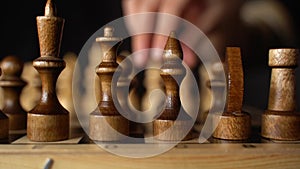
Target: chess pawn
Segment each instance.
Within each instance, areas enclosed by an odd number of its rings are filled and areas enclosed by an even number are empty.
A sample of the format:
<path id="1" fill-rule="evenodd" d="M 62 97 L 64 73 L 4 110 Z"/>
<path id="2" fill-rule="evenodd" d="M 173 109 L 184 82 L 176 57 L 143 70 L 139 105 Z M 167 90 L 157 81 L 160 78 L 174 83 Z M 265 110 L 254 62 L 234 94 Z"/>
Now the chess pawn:
<path id="1" fill-rule="evenodd" d="M 179 141 L 183 139 L 189 139 L 189 124 L 192 118 L 184 111 L 180 116 L 181 103 L 180 99 L 179 92 L 180 85 L 186 73 L 186 71 L 182 64 L 183 54 L 181 46 L 179 41 L 175 37 L 175 33 L 172 31 L 166 43 L 163 54 L 163 65 L 161 69 L 160 75 L 162 78 L 165 85 L 165 92 L 166 96 L 165 109 L 161 114 L 153 123 L 153 133 L 155 138 L 159 140 L 170 141 Z"/>
<path id="2" fill-rule="evenodd" d="M 27 82 L 27 84 L 23 89 L 20 97 L 20 101 L 22 106 L 26 112 L 27 112 L 31 110 L 39 103 L 41 96 L 41 80 L 37 71 L 34 67 L 33 68 L 32 62 L 25 62 L 23 70 L 21 77 L 23 79 Z"/>
<path id="3" fill-rule="evenodd" d="M 58 78 L 57 83 L 56 92 L 57 90 L 57 96 L 61 104 L 70 114 L 70 123 L 71 133 L 76 132 L 81 128 L 78 120 L 77 117 L 74 106 L 72 92 L 72 81 L 75 64 L 77 59 L 76 54 L 70 52 L 66 54 L 65 54 L 63 58 L 66 63 L 66 67 L 62 72 Z"/>
<path id="4" fill-rule="evenodd" d="M 263 137 L 276 140 L 300 140 L 300 113 L 295 112 L 296 104 L 296 100 L 295 89 L 296 91 L 295 69 L 297 65 L 297 57 L 299 57 L 299 49 L 271 49 L 269 52 L 269 66 L 272 68 L 270 86 L 269 95 L 268 110 L 265 111 L 262 116 L 262 129 L 261 133 Z"/>
<path id="5" fill-rule="evenodd" d="M 213 128 L 216 128 L 212 136 L 219 139 L 230 140 L 244 140 L 250 138 L 251 124 L 251 119 L 249 114 L 242 111 L 242 107 L 244 90 L 244 79 L 240 48 L 236 47 L 227 47 L 226 49 L 225 70 L 227 74 L 227 100 L 225 112 L 221 114 L 216 113 L 213 117 Z M 220 108 L 216 107 L 217 111 Z"/>
<path id="6" fill-rule="evenodd" d="M 116 62 L 116 57 L 117 49 L 120 44 L 121 39 L 113 36 L 113 27 L 104 27 L 104 37 L 100 37 L 96 38 L 96 42 L 100 44 L 101 49 L 103 52 L 102 62 L 96 67 L 96 72 L 99 78 L 100 82 L 100 101 L 97 108 L 90 114 L 89 125 L 89 135 L 92 140 L 99 141 L 116 141 L 121 140 L 124 136 L 129 135 L 129 120 L 122 116 L 118 111 L 115 106 L 112 95 L 111 89 L 112 83 L 112 78 L 114 74 L 118 69 L 118 65 Z"/>
<path id="7" fill-rule="evenodd" d="M 7 116 L 0 110 L 0 139 L 6 139 L 8 138 L 9 130 L 9 120 Z M 0 68 L 0 70 L 0 75 L 2 72 Z"/>
<path id="8" fill-rule="evenodd" d="M 69 114 L 67 110 L 62 107 L 58 100 L 56 93 L 56 82 L 58 77 L 61 72 L 65 67 L 65 63 L 59 56 L 60 45 L 61 41 L 62 33 L 64 22 L 63 18 L 56 17 L 55 7 L 51 0 L 48 0 L 45 9 L 45 16 L 37 16 L 37 23 L 38 33 L 40 48 L 40 55 L 42 56 L 33 61 L 33 65 L 40 75 L 42 84 L 42 96 L 40 101 L 38 105 L 31 110 L 28 114 L 27 129 L 27 135 L 30 140 L 34 141 L 45 142 L 52 141 L 56 141 L 68 139 L 69 135 Z"/>
<path id="9" fill-rule="evenodd" d="M 20 104 L 20 94 L 23 88 L 26 84 L 27 83 L 20 78 L 23 68 L 23 63 L 16 57 L 12 56 L 8 56 L 3 59 L 1 63 L 1 67 L 3 72 L 0 81 L 0 85 L 3 89 L 4 99 L 4 106 L 3 111 L 9 118 L 9 130 L 19 130 L 26 129 L 27 115 L 27 114 L 23 109 Z"/>
<path id="10" fill-rule="evenodd" d="M 137 115 L 130 105 L 135 103 L 132 103 L 139 99 L 135 97 L 134 100 L 130 100 L 130 96 L 134 95 L 136 82 L 134 80 L 132 76 L 133 72 L 133 66 L 131 58 L 129 57 L 130 53 L 126 51 L 122 51 L 117 57 L 117 62 L 121 68 L 122 70 L 121 76 L 119 78 L 117 85 L 117 95 L 119 104 L 122 109 L 123 112 L 131 112 L 129 115 L 131 120 L 132 119 L 137 119 Z M 143 133 L 141 124 L 134 121 L 129 121 L 129 130 L 131 135 L 134 135 Z"/>

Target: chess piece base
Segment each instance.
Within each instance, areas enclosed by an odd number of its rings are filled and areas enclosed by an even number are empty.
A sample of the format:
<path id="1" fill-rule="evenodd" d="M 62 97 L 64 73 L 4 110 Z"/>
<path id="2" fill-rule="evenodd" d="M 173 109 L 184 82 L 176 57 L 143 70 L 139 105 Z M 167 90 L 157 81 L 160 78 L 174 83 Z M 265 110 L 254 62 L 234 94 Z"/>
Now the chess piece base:
<path id="1" fill-rule="evenodd" d="M 8 116 L 9 120 L 9 130 L 21 130 L 26 129 L 27 115 L 26 113 L 19 114 L 15 114 L 9 113 L 11 114 L 5 114 Z"/>
<path id="2" fill-rule="evenodd" d="M 55 141 L 59 141 L 63 140 L 68 139 L 69 135 L 69 117 L 68 113 L 56 114 L 38 114 L 28 113 L 27 126 L 27 134 L 28 138 L 32 141 L 42 142 Z"/>
<path id="3" fill-rule="evenodd" d="M 154 138 L 165 141 L 175 141 L 188 140 L 192 139 L 192 135 L 189 127 L 191 122 L 188 120 L 164 120 L 158 119 L 153 121 L 153 130 Z"/>
<path id="4" fill-rule="evenodd" d="M 218 114 L 213 115 L 213 128 L 215 128 L 213 135 L 214 138 L 229 140 L 245 140 L 249 138 L 250 137 L 251 127 L 251 118 L 249 114 L 244 112 L 242 113 L 236 114 L 232 113 L 229 115 L 216 115 Z"/>
<path id="5" fill-rule="evenodd" d="M 262 131 L 261 136 L 267 138 L 277 140 L 286 140 L 284 141 L 300 140 L 300 113 L 290 112 L 279 112 L 267 110 L 263 113 L 262 118 Z"/>
<path id="6" fill-rule="evenodd" d="M 129 120 L 120 115 L 112 116 L 103 116 L 102 114 L 98 113 L 91 113 L 90 115 L 89 132 L 89 138 L 95 141 L 118 141 L 124 139 L 126 135 L 127 137 L 129 134 Z"/>

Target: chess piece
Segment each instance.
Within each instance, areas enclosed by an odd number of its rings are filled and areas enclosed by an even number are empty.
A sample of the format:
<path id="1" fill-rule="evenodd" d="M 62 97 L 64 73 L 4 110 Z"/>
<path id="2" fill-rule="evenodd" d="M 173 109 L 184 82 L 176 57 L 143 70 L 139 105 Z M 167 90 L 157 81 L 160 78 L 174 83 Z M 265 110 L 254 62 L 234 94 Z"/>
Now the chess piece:
<path id="1" fill-rule="evenodd" d="M 159 95 L 160 94 L 153 95 L 155 94 L 151 94 L 153 91 L 158 89 L 163 91 L 164 88 L 162 80 L 160 76 L 160 70 L 158 69 L 147 69 L 145 72 L 144 82 L 145 92 L 141 100 L 141 107 L 142 111 L 147 111 L 146 115 L 153 118 L 157 113 L 158 110 L 157 109 L 162 106 L 161 104 L 161 100 L 164 98 Z M 152 136 L 153 134 L 153 124 L 151 123 L 147 123 L 143 124 L 145 131 L 145 136 Z M 151 102 L 150 100 L 150 96 L 151 95 Z"/>
<path id="2" fill-rule="evenodd" d="M 9 130 L 9 120 L 7 116 L 0 110 L 0 139 L 6 139 L 8 138 Z M 0 70 L 0 75 L 2 72 L 0 68 Z"/>
<path id="3" fill-rule="evenodd" d="M 58 78 L 56 87 L 57 95 L 58 98 L 61 104 L 70 114 L 70 123 L 71 133 L 76 132 L 81 128 L 76 114 L 73 101 L 72 88 L 72 84 L 73 74 L 76 62 L 77 57 L 76 54 L 72 53 L 73 52 L 69 52 L 64 55 L 63 59 L 66 63 L 66 67 L 62 72 Z"/>
<path id="4" fill-rule="evenodd" d="M 62 34 L 64 19 L 62 18 L 56 17 L 55 7 L 52 0 L 48 0 L 45 9 L 45 16 L 37 16 L 37 23 L 38 33 L 40 48 L 40 55 L 42 56 L 33 61 L 33 65 L 40 75 L 42 83 L 42 96 L 39 104 L 28 113 L 27 131 L 27 135 L 30 140 L 35 141 L 45 142 L 52 141 L 56 141 L 68 139 L 69 135 L 69 114 L 67 110 L 62 107 L 57 98 L 56 91 L 56 82 L 58 77 L 61 72 L 65 67 L 65 62 L 59 57 L 59 53 Z"/>
<path id="5" fill-rule="evenodd" d="M 171 32 L 166 43 L 163 54 L 163 64 L 160 74 L 162 78 L 165 85 L 165 92 L 166 96 L 165 109 L 161 114 L 153 123 L 153 133 L 155 138 L 159 140 L 170 141 L 179 141 L 183 139 L 189 139 L 189 134 L 188 128 L 191 118 L 185 111 L 179 118 L 179 114 L 181 107 L 181 103 L 179 93 L 179 88 L 182 81 L 186 73 L 186 71 L 182 64 L 183 54 L 181 46 L 179 41 L 175 37 L 175 33 Z"/>
<path id="6" fill-rule="evenodd" d="M 265 111 L 262 116 L 262 129 L 261 133 L 263 137 L 272 139 L 277 140 L 300 140 L 300 113 L 295 112 L 296 104 L 296 98 L 295 91 L 296 87 L 295 74 L 295 69 L 297 65 L 297 58 L 299 55 L 299 49 L 271 49 L 269 52 L 269 66 L 272 68 L 270 86 L 269 95 L 268 110 Z"/>
<path id="7" fill-rule="evenodd" d="M 251 119 L 249 114 L 242 111 L 242 107 L 244 90 L 244 79 L 241 56 L 240 48 L 236 47 L 227 47 L 226 49 L 225 70 L 227 74 L 227 97 L 226 110 L 221 114 L 216 113 L 213 117 L 213 128 L 215 128 L 213 135 L 213 137 L 221 139 L 230 140 L 244 140 L 249 138 L 251 129 Z"/>
<path id="8" fill-rule="evenodd" d="M 23 79 L 27 82 L 27 84 L 23 89 L 21 93 L 20 101 L 22 106 L 26 112 L 27 112 L 33 109 L 40 101 L 42 88 L 41 83 L 41 79 L 40 79 L 38 71 L 33 67 L 32 62 L 25 62 L 23 70 L 21 77 Z"/>
<path id="9" fill-rule="evenodd" d="M 117 141 L 122 139 L 124 135 L 129 135 L 129 120 L 124 117 L 120 114 L 116 108 L 113 100 L 112 95 L 111 89 L 112 83 L 111 83 L 113 75 L 116 71 L 119 65 L 116 62 L 116 57 L 117 49 L 120 44 L 121 39 L 113 36 L 113 27 L 104 27 L 104 37 L 98 37 L 95 41 L 100 43 L 100 47 L 103 52 L 102 62 L 96 67 L 96 72 L 99 78 L 100 82 L 100 101 L 97 108 L 90 114 L 89 127 L 89 135 L 92 140 L 99 141 Z"/>
<path id="10" fill-rule="evenodd" d="M 16 57 L 12 56 L 8 56 L 3 59 L 1 63 L 2 73 L 3 71 L 0 81 L 0 85 L 3 89 L 4 99 L 4 104 L 3 113 L 4 113 L 8 116 L 9 120 L 9 130 L 19 130 L 26 129 L 27 115 L 27 114 L 23 109 L 20 104 L 20 94 L 23 88 L 26 84 L 27 83 L 20 78 L 23 68 L 23 63 Z"/>
<path id="11" fill-rule="evenodd" d="M 131 104 L 137 100 L 139 99 L 135 97 L 134 100 L 130 100 L 130 96 L 131 96 L 135 95 L 133 93 L 135 89 L 135 85 L 136 83 L 133 78 L 132 73 L 133 75 L 133 66 L 131 58 L 129 57 L 130 53 L 126 51 L 122 51 L 117 57 L 117 62 L 121 68 L 122 71 L 117 84 L 117 94 L 119 105 L 121 108 L 123 112 L 129 113 L 130 119 L 134 119 L 134 120 L 129 122 L 129 133 L 131 136 L 140 134 L 144 134 L 142 128 L 141 124 L 134 121 L 137 119 L 137 115 L 130 105 Z"/>

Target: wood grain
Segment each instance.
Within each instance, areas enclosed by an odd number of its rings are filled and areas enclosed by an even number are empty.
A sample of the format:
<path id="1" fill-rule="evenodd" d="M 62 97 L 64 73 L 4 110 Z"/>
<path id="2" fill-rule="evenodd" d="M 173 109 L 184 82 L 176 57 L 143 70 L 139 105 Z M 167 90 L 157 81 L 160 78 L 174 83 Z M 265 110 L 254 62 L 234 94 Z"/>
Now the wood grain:
<path id="1" fill-rule="evenodd" d="M 51 0 L 48 0 L 45 9 L 45 16 L 37 17 L 37 23 L 41 57 L 34 60 L 33 65 L 40 75 L 42 84 L 42 96 L 40 101 L 37 106 L 32 109 L 28 114 L 28 118 L 27 127 L 28 138 L 32 141 L 38 141 L 42 142 L 53 141 L 58 141 L 66 139 L 69 137 L 69 112 L 61 106 L 58 100 L 56 93 L 56 82 L 58 77 L 61 72 L 65 67 L 65 62 L 59 57 L 59 53 L 63 27 L 64 23 L 64 19 L 56 17 L 55 7 Z"/>
<path id="2" fill-rule="evenodd" d="M 7 56 L 2 60 L 1 65 L 1 66 L 3 73 L 0 79 L 0 86 L 3 88 L 4 102 L 3 112 L 9 117 L 9 130 L 19 130 L 26 129 L 27 115 L 27 114 L 20 104 L 20 95 L 23 88 L 26 84 L 26 82 L 20 78 L 23 68 L 23 63 L 20 59 L 15 56 Z"/>
<path id="3" fill-rule="evenodd" d="M 122 39 L 117 37 L 114 37 L 113 33 L 114 29 L 111 27 L 104 27 L 104 36 L 96 38 L 96 40 L 99 44 L 103 52 L 102 59 L 101 63 L 96 67 L 96 72 L 99 78 L 100 82 L 100 101 L 97 108 L 90 114 L 89 119 L 89 135 L 92 140 L 101 141 L 114 141 L 121 140 L 125 136 L 129 135 L 129 121 L 120 114 L 115 106 L 115 101 L 112 97 L 112 80 L 114 73 L 118 73 L 118 65 L 116 61 L 117 55 L 117 49 L 120 44 Z"/>
<path id="4" fill-rule="evenodd" d="M 214 134 L 213 132 L 213 137 L 221 139 L 230 140 L 244 140 L 250 138 L 251 124 L 251 119 L 249 114 L 242 111 L 243 98 L 244 90 L 244 78 L 240 48 L 236 47 L 226 47 L 226 53 L 225 68 L 227 75 L 227 99 L 226 108 L 225 112 L 220 115 L 218 112 L 213 115 L 213 125 L 215 129 Z"/>
<path id="5" fill-rule="evenodd" d="M 136 168 L 140 169 L 161 168 L 167 169 L 180 168 L 184 169 L 205 168 L 211 169 L 228 168 L 242 169 L 249 168 L 266 169 L 299 168 L 300 164 L 300 145 L 296 144 L 180 144 L 166 153 L 150 158 L 136 159 L 121 157 L 111 154 L 100 148 L 96 145 L 90 145 L 4 145 L 0 145 L 0 168 L 12 169 L 19 168 L 29 169 L 38 168 L 43 168 L 47 159 L 52 159 L 53 163 L 52 168 L 58 169 L 65 168 L 81 169 L 82 168 L 89 169 L 101 167 L 106 169 L 125 168 Z M 110 146 L 111 147 L 125 150 L 133 148 L 140 152 L 142 145 L 136 144 L 118 145 Z M 147 147 L 143 147 L 142 151 L 147 151 Z M 149 150 L 152 144 L 149 144 Z"/>
<path id="6" fill-rule="evenodd" d="M 296 104 L 296 86 L 295 69 L 297 65 L 297 59 L 299 56 L 299 49 L 271 49 L 269 52 L 269 65 L 272 69 L 271 75 L 269 95 L 268 110 L 265 111 L 262 116 L 262 136 L 267 138 L 279 140 L 300 140 L 300 113 L 295 112 Z"/>
<path id="7" fill-rule="evenodd" d="M 162 140 L 180 140 L 184 138 L 189 132 L 186 128 L 190 122 L 191 118 L 186 112 L 182 112 L 184 115 L 179 116 L 181 105 L 179 90 L 182 81 L 186 74 L 186 70 L 182 64 L 183 54 L 180 42 L 176 38 L 174 32 L 171 32 L 166 43 L 163 54 L 163 66 L 161 67 L 161 71 L 160 76 L 162 77 L 165 87 L 166 100 L 165 103 L 166 103 L 164 111 L 161 114 L 153 123 L 153 133 L 155 138 Z M 183 126 L 180 127 L 175 125 L 175 121 Z"/>

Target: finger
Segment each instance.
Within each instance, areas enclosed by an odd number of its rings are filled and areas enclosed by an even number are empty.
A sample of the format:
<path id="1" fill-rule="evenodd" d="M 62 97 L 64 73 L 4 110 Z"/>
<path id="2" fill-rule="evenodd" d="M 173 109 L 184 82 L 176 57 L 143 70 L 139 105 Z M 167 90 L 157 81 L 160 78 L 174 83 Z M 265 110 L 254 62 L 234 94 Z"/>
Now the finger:
<path id="1" fill-rule="evenodd" d="M 138 35 L 132 36 L 132 48 L 134 53 L 133 58 L 133 59 L 135 66 L 140 67 L 141 67 L 145 66 L 149 58 L 149 53 L 147 52 L 142 52 L 142 50 L 151 48 L 150 47 L 152 34 L 151 36 L 151 34 L 140 34 L 142 35 Z"/>
<path id="2" fill-rule="evenodd" d="M 183 0 L 164 0 L 159 9 L 157 16 L 157 21 L 155 24 L 155 34 L 153 37 L 151 46 L 152 48 L 156 48 L 163 49 L 166 42 L 168 36 L 170 32 L 175 31 L 177 30 L 178 18 L 181 14 L 184 8 L 187 1 Z M 154 52 L 150 54 L 154 60 L 159 61 L 161 60 L 162 55 L 161 50 L 154 50 Z"/>
<path id="3" fill-rule="evenodd" d="M 152 33 L 154 29 L 155 21 L 155 14 L 150 14 L 146 12 L 154 12 L 158 10 L 158 6 L 160 5 L 161 1 L 159 0 L 143 1 L 139 0 L 123 0 L 122 3 L 123 11 L 124 15 L 129 15 L 124 18 L 124 20 L 130 34 L 131 37 L 132 35 L 132 49 L 134 53 L 133 58 L 133 60 L 136 66 L 140 67 L 145 66 L 146 63 L 149 57 L 149 53 L 145 52 L 139 52 L 139 51 L 150 48 L 151 38 L 152 35 L 146 33 Z"/>
<path id="4" fill-rule="evenodd" d="M 242 4 L 242 0 L 233 0 L 223 1 L 217 0 L 219 1 L 208 1 L 211 2 L 206 4 L 205 10 L 202 15 L 198 18 L 198 20 L 194 22 L 200 29 L 206 33 L 209 33 L 220 27 L 224 27 L 224 25 L 236 20 L 238 18 L 239 14 L 239 10 Z"/>
<path id="5" fill-rule="evenodd" d="M 183 56 L 183 60 L 186 65 L 190 67 L 189 68 L 193 69 L 197 67 L 199 63 L 199 58 L 197 58 L 196 54 L 188 47 L 184 44 L 182 43 Z"/>

